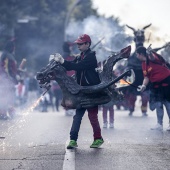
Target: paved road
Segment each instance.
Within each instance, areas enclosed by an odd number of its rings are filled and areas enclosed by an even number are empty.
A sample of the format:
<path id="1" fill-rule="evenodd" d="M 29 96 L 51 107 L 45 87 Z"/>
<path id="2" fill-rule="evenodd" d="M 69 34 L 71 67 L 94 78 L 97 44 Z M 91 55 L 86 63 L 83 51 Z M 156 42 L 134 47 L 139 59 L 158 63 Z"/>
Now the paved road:
<path id="1" fill-rule="evenodd" d="M 28 115 L 23 112 L 25 111 L 18 112 L 16 119 L 6 121 L 0 120 L 0 136 L 6 139 L 0 139 L 0 170 L 16 170 L 20 169 L 29 170 L 62 170 L 65 153 L 65 144 L 68 137 L 68 130 L 72 117 L 66 117 L 63 110 L 61 108 L 61 112 L 55 112 L 51 111 L 44 113 L 38 111 L 30 112 Z"/>
<path id="2" fill-rule="evenodd" d="M 127 111 L 115 111 L 115 129 L 102 129 L 102 132 L 105 142 L 100 149 L 96 150 L 94 149 L 90 149 L 89 146 L 92 142 L 91 138 L 92 134 L 90 134 L 86 124 L 85 126 L 85 122 L 82 129 L 85 129 L 85 136 L 84 134 L 84 130 L 80 132 L 80 137 L 79 148 L 75 150 L 76 158 L 76 166 L 78 170 L 93 169 L 103 170 L 138 170 L 152 170 L 150 169 L 159 170 L 170 170 L 170 133 L 164 130 L 163 132 L 150 130 L 150 127 L 154 126 L 156 121 L 155 113 L 149 113 L 149 117 L 142 117 L 138 107 L 136 113 L 133 117 L 129 117 Z M 168 120 L 166 115 L 164 118 L 164 128 L 168 127 Z"/>
<path id="3" fill-rule="evenodd" d="M 54 112 L 50 110 L 48 113 L 44 113 L 37 111 L 32 112 L 27 115 L 23 114 L 22 110 L 15 119 L 7 121 L 0 120 L 0 136 L 4 136 L 6 139 L 0 139 L 0 170 L 65 170 L 67 169 L 72 170 L 74 169 L 79 170 L 114 170 L 148 170 L 152 169 L 157 170 L 170 170 L 170 133 L 165 130 L 168 125 L 168 119 L 166 113 L 164 117 L 164 132 L 150 130 L 150 127 L 154 126 L 156 122 L 156 117 L 155 112 L 149 112 L 149 117 L 142 117 L 140 111 L 139 103 L 137 103 L 135 114 L 131 117 L 128 116 L 128 112 L 123 110 L 119 111 L 115 110 L 115 129 L 102 129 L 102 134 L 105 142 L 100 149 L 90 149 L 89 147 L 93 141 L 91 128 L 87 116 L 85 114 L 80 131 L 78 142 L 79 147 L 71 152 L 66 152 L 65 147 L 66 142 L 69 136 L 69 132 L 72 120 L 72 116 L 65 116 L 63 108 L 58 112 Z M 102 116 L 100 110 L 99 117 L 100 122 L 102 126 Z"/>

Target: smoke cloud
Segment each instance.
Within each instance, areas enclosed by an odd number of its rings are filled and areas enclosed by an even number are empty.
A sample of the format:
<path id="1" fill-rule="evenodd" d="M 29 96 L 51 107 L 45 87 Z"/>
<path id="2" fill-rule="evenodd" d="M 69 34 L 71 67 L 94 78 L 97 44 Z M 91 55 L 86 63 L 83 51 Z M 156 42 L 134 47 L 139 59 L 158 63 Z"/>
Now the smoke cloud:
<path id="1" fill-rule="evenodd" d="M 96 52 L 98 61 L 102 61 L 106 59 L 110 54 L 110 52 L 102 49 L 101 46 L 103 46 L 115 52 L 116 52 L 130 44 L 132 40 L 132 38 L 125 34 L 124 27 L 125 26 L 120 26 L 117 19 L 111 18 L 99 17 L 93 16 L 89 16 L 91 17 L 86 18 L 82 21 L 76 22 L 74 21 L 70 22 L 66 31 L 69 40 L 73 42 L 78 36 L 82 34 L 89 34 L 92 40 L 92 44 L 91 47 L 101 40 L 104 36 L 104 38 L 99 45 L 97 45 L 94 49 Z"/>

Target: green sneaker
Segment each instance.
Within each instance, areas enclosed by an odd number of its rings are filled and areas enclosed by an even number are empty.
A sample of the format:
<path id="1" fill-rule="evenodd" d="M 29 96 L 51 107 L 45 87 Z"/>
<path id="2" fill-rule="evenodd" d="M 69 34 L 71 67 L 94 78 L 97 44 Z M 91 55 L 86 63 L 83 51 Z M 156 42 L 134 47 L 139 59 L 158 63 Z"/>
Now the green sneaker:
<path id="1" fill-rule="evenodd" d="M 94 140 L 94 141 L 90 147 L 91 148 L 97 148 L 101 146 L 104 142 L 104 140 L 102 139 L 98 139 Z"/>
<path id="2" fill-rule="evenodd" d="M 69 145 L 68 143 L 67 149 L 72 149 L 78 147 L 77 142 L 74 140 L 70 140 Z"/>

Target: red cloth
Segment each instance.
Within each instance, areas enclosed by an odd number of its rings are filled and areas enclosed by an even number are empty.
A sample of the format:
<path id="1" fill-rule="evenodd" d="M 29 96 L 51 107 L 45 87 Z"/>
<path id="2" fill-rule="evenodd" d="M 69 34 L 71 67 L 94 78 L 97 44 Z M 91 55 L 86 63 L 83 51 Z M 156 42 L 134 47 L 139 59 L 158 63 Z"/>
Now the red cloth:
<path id="1" fill-rule="evenodd" d="M 98 106 L 92 108 L 88 108 L 87 110 L 88 112 L 88 116 L 93 129 L 93 134 L 94 140 L 99 139 L 103 138 L 102 137 L 101 134 L 101 130 L 100 125 L 98 119 Z"/>
<path id="2" fill-rule="evenodd" d="M 170 70 L 164 66 L 162 65 L 151 62 L 150 61 L 148 65 L 147 66 L 146 62 L 142 62 L 142 66 L 144 77 L 146 77 L 147 76 L 151 82 L 159 82 L 163 80 L 169 76 L 170 76 Z"/>
<path id="3" fill-rule="evenodd" d="M 81 58 L 83 61 L 84 57 L 84 53 L 81 54 Z"/>

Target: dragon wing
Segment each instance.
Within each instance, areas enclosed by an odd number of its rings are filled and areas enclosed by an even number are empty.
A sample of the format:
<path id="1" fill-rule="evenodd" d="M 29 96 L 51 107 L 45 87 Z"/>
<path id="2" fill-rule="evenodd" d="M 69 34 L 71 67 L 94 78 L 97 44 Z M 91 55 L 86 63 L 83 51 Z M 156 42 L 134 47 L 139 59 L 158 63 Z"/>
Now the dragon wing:
<path id="1" fill-rule="evenodd" d="M 120 51 L 120 52 L 114 54 L 109 57 L 105 62 L 103 67 L 103 71 L 101 73 L 101 81 L 104 82 L 109 82 L 113 80 L 113 67 L 117 62 L 118 61 L 122 59 L 127 58 L 130 56 L 131 48 L 131 46 L 129 46 L 121 50 Z"/>
<path id="2" fill-rule="evenodd" d="M 67 76 L 63 78 L 65 79 L 63 81 L 64 85 L 70 93 L 75 94 L 79 93 L 79 92 L 82 88 L 83 87 L 78 84 L 77 83 L 73 77 Z"/>
<path id="3" fill-rule="evenodd" d="M 129 46 L 121 50 L 120 51 L 120 52 L 109 57 L 106 61 L 103 67 L 103 70 L 101 74 L 101 83 L 97 85 L 90 86 L 84 87 L 82 87 L 81 91 L 84 93 L 91 93 L 98 92 L 108 87 L 117 82 L 126 75 L 129 74 L 129 70 L 125 72 L 121 75 L 118 77 L 114 79 L 113 78 L 113 67 L 116 63 L 118 61 L 124 58 L 128 58 L 130 55 L 131 50 L 131 46 Z"/>
<path id="4" fill-rule="evenodd" d="M 130 74 L 131 72 L 131 70 L 128 70 L 126 71 L 116 78 L 109 82 L 104 82 L 106 83 L 102 82 L 100 84 L 91 86 L 85 86 L 80 89 L 81 92 L 86 93 L 95 93 L 103 90 L 104 89 L 108 88 L 108 87 L 117 82 L 125 76 Z"/>

